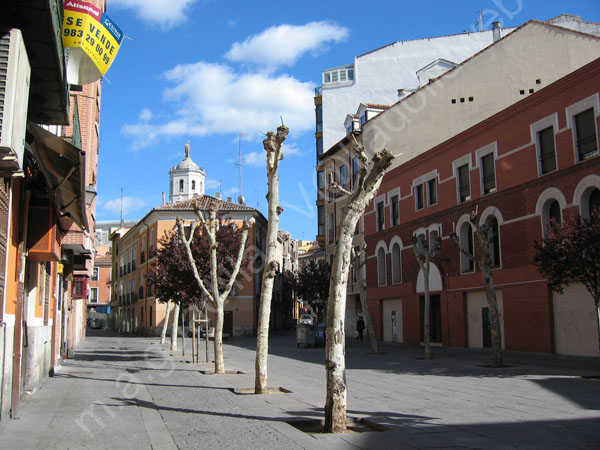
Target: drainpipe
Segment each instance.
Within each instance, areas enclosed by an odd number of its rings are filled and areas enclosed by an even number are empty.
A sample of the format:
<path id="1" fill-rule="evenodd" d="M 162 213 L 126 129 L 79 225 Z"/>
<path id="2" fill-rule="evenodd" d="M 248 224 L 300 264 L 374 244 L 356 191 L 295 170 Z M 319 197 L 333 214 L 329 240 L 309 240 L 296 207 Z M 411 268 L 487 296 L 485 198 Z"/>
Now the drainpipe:
<path id="1" fill-rule="evenodd" d="M 146 287 L 146 297 L 144 301 L 144 315 L 147 323 L 149 322 L 148 318 L 147 309 L 147 284 Z M 148 264 L 150 257 L 149 252 L 144 249 L 144 250 L 146 254 L 146 263 L 148 266 Z M 144 222 L 146 221 L 142 220 L 142 224 L 146 226 L 146 233 L 149 229 L 149 225 Z M 148 333 L 148 326 L 146 326 L 145 329 L 145 334 L 147 337 Z M 146 244 L 148 248 L 149 246 L 149 237 L 146 241 Z"/>

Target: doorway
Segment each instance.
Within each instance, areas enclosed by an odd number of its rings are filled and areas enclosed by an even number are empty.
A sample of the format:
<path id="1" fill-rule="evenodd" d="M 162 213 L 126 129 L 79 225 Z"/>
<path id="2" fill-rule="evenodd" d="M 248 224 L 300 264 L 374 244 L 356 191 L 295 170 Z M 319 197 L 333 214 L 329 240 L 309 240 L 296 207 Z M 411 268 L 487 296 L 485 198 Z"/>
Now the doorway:
<path id="1" fill-rule="evenodd" d="M 224 311 L 223 333 L 228 335 L 231 336 L 233 335 L 233 311 Z"/>
<path id="2" fill-rule="evenodd" d="M 442 331 L 441 306 L 440 295 L 430 295 L 430 315 L 429 320 L 430 342 L 433 343 L 442 343 Z M 422 343 L 424 340 L 424 303 L 425 299 L 422 295 L 420 299 L 421 341 Z"/>

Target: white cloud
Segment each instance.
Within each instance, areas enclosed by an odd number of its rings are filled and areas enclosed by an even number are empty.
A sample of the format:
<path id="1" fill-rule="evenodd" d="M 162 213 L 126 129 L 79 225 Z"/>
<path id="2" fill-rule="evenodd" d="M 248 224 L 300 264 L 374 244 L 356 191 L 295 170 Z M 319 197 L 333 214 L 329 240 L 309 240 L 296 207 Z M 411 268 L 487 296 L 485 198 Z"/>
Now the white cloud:
<path id="1" fill-rule="evenodd" d="M 263 150 L 262 152 L 257 151 L 255 152 L 251 152 L 243 155 L 243 162 L 245 166 L 261 167 L 266 168 L 266 154 Z"/>
<path id="2" fill-rule="evenodd" d="M 220 181 L 211 179 L 205 179 L 205 188 L 208 189 L 215 189 L 220 188 Z"/>
<path id="3" fill-rule="evenodd" d="M 153 25 L 157 25 L 164 30 L 170 29 L 186 20 L 187 12 L 190 8 L 197 0 L 110 0 L 109 7 L 113 7 L 116 9 L 124 9 L 132 11 L 138 18 L 147 23 Z"/>
<path id="4" fill-rule="evenodd" d="M 227 65 L 199 62 L 194 64 L 179 65 L 165 73 L 165 78 L 173 85 L 162 93 L 164 100 L 173 104 L 170 109 L 173 113 L 171 119 L 164 122 L 145 120 L 123 126 L 122 132 L 134 139 L 134 148 L 138 149 L 148 146 L 164 137 L 186 136 L 203 136 L 219 134 L 237 134 L 241 130 L 253 132 L 271 130 L 279 124 L 282 116 L 285 123 L 293 132 L 299 134 L 314 128 L 314 84 L 302 82 L 288 75 L 271 75 L 262 73 L 239 73 Z"/>
<path id="5" fill-rule="evenodd" d="M 325 48 L 325 44 L 329 42 L 339 42 L 345 40 L 349 35 L 349 30 L 334 23 L 321 21 L 322 22 L 312 22 L 299 26 L 284 24 L 268 28 L 261 33 L 250 37 L 242 42 L 236 42 L 224 56 L 231 61 L 256 64 L 273 69 L 280 66 L 291 66 L 307 52 L 322 53 Z"/>
<path id="6" fill-rule="evenodd" d="M 225 191 L 224 195 L 227 196 L 233 196 L 233 195 L 238 193 L 240 188 L 234 187 Z"/>
<path id="7" fill-rule="evenodd" d="M 140 111 L 139 118 L 142 121 L 148 121 L 153 118 L 152 112 L 147 108 L 145 108 Z"/>
<path id="8" fill-rule="evenodd" d="M 297 156 L 303 156 L 310 152 L 305 152 L 300 150 L 295 143 L 290 143 L 292 144 L 284 144 L 282 148 L 282 151 L 284 155 L 284 157 Z"/>
<path id="9" fill-rule="evenodd" d="M 102 209 L 103 209 L 115 214 L 121 214 L 121 206 L 123 215 L 140 210 L 146 206 L 146 202 L 140 198 L 130 197 L 123 197 L 122 200 L 119 198 L 114 200 L 110 200 L 105 202 L 101 205 Z"/>

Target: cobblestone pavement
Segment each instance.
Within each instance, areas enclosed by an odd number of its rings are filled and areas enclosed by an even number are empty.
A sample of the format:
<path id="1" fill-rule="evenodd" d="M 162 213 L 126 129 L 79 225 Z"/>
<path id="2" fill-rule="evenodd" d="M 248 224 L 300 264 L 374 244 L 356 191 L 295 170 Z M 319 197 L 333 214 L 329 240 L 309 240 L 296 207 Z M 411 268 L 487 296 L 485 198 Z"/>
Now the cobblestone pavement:
<path id="1" fill-rule="evenodd" d="M 56 374 L 21 407 L 18 418 L 3 421 L 0 425 L 0 449 L 170 449 L 174 448 L 297 449 L 381 449 L 478 448 L 509 449 L 600 449 L 600 359 L 509 352 L 505 354 L 506 368 L 490 369 L 490 354 L 486 350 L 433 348 L 434 360 L 424 361 L 421 347 L 398 344 L 381 344 L 382 355 L 369 354 L 369 343 L 347 342 L 348 413 L 351 417 L 362 418 L 386 427 L 388 431 L 353 432 L 333 435 L 304 433 L 288 422 L 322 418 L 325 393 L 324 353 L 322 348 L 297 348 L 294 332 L 274 332 L 270 341 L 269 385 L 291 391 L 265 395 L 238 395 L 231 390 L 253 387 L 255 338 L 234 338 L 225 342 L 226 370 L 233 373 L 212 376 L 213 364 L 190 364 L 190 340 L 186 339 L 186 356 L 170 351 L 155 338 L 132 337 L 93 330 L 71 359 L 66 360 Z"/>

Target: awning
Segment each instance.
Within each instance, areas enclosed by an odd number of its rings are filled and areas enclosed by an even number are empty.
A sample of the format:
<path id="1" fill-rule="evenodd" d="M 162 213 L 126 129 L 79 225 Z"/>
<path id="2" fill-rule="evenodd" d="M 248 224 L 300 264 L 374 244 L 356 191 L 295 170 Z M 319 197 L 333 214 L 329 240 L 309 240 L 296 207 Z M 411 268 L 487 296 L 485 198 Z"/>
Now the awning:
<path id="1" fill-rule="evenodd" d="M 49 132 L 33 122 L 29 121 L 27 125 L 27 133 L 33 136 L 33 140 L 27 139 L 30 144 L 40 169 L 44 176 L 52 199 L 56 208 L 59 213 L 69 215 L 82 230 L 88 229 L 85 207 L 85 153 L 68 142 Z"/>

